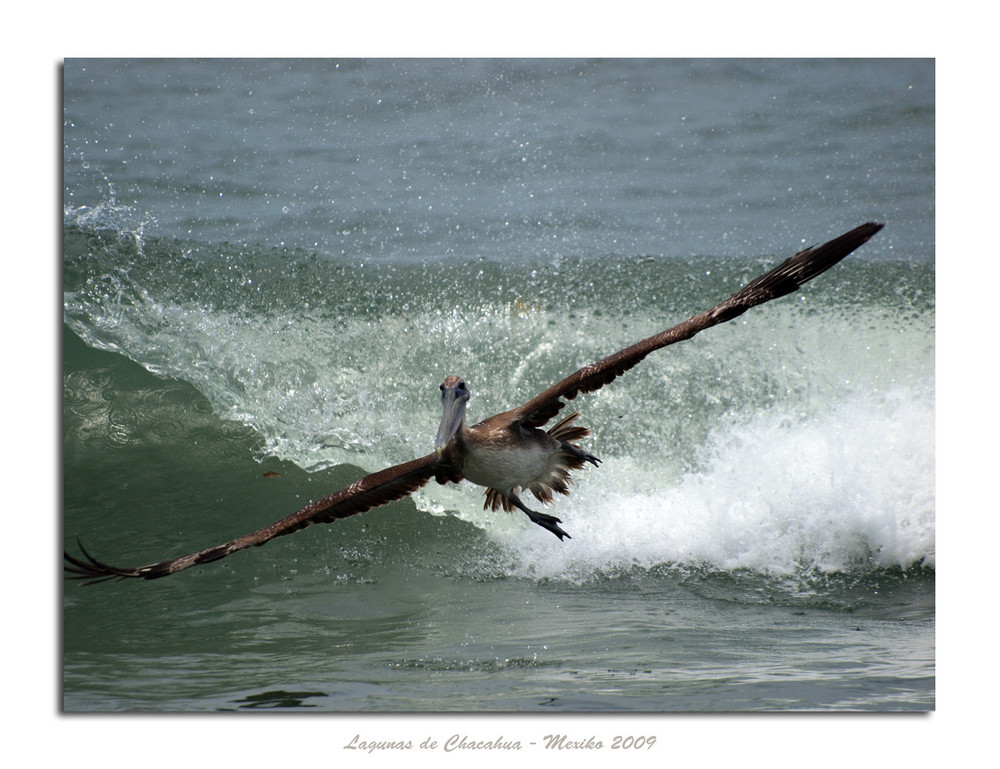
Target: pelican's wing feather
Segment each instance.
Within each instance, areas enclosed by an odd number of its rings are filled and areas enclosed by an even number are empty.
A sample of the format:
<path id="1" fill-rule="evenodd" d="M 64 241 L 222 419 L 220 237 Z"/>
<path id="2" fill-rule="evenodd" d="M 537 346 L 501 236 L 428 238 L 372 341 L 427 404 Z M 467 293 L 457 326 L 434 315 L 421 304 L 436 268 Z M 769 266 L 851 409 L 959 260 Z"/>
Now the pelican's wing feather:
<path id="1" fill-rule="evenodd" d="M 156 579 L 196 565 L 212 562 L 249 547 L 262 545 L 276 537 L 290 534 L 315 523 L 327 523 L 361 513 L 409 495 L 421 487 L 435 474 L 438 457 L 436 453 L 371 474 L 340 490 L 301 509 L 266 527 L 223 544 L 194 553 L 150 565 L 134 568 L 119 568 L 104 563 L 91 556 L 80 544 L 81 558 L 64 552 L 65 570 L 72 578 L 96 581 L 113 578 L 128 578 Z"/>
<path id="2" fill-rule="evenodd" d="M 564 405 L 562 399 L 572 400 L 579 393 L 588 393 L 599 389 L 633 367 L 650 353 L 673 343 L 688 339 L 701 331 L 734 318 L 755 306 L 791 293 L 810 280 L 823 273 L 866 242 L 883 227 L 882 223 L 871 222 L 862 225 L 822 245 L 807 248 L 786 260 L 770 271 L 753 280 L 729 298 L 707 311 L 692 317 L 669 329 L 642 340 L 602 360 L 584 367 L 510 413 L 515 420 L 529 426 L 539 427 L 555 416 Z"/>

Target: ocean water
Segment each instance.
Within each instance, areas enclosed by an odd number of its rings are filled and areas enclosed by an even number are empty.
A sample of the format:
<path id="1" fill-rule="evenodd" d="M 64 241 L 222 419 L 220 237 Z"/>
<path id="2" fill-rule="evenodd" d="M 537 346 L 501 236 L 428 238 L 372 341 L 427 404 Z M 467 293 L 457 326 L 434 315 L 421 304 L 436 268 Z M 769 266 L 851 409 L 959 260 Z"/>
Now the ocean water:
<path id="1" fill-rule="evenodd" d="M 68 60 L 64 70 L 63 317 L 64 538 L 115 564 L 136 566 L 216 545 L 269 523 L 369 472 L 428 453 L 438 424 L 440 379 L 457 372 L 471 385 L 473 422 L 523 402 L 568 373 L 711 306 L 781 259 L 871 219 L 887 225 L 870 243 L 801 291 L 655 354 L 615 383 L 571 403 L 593 433 L 585 444 L 604 464 L 576 472 L 573 493 L 551 506 L 573 539 L 561 542 L 520 515 L 485 512 L 480 487 L 429 485 L 411 498 L 153 582 L 65 583 L 63 594 L 63 708 L 67 711 L 576 711 L 929 710 L 935 707 L 935 443 L 934 68 L 929 60 L 631 61 L 236 61 Z"/>

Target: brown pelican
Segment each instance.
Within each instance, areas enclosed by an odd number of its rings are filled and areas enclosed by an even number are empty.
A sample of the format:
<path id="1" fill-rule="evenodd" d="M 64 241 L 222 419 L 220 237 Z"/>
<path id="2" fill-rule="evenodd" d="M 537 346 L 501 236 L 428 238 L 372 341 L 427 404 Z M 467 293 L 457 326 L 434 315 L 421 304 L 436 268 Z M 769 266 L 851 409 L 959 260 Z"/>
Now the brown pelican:
<path id="1" fill-rule="evenodd" d="M 553 491 L 568 495 L 571 471 L 600 461 L 577 444 L 590 430 L 575 423 L 580 413 L 573 412 L 546 431 L 541 429 L 576 395 L 598 390 L 662 347 L 688 339 L 704 329 L 733 319 L 754 306 L 791 293 L 860 247 L 885 225 L 868 222 L 820 246 L 806 248 L 754 280 L 719 305 L 581 369 L 520 406 L 467 427 L 464 416 L 471 392 L 459 376 L 448 376 L 441 385 L 443 414 L 432 454 L 372 474 L 264 528 L 212 548 L 139 568 L 119 568 L 100 562 L 80 546 L 82 558 L 65 553 L 65 569 L 73 578 L 97 581 L 118 577 L 156 579 L 196 565 L 215 561 L 237 551 L 262 544 L 315 523 L 329 523 L 405 497 L 435 478 L 441 484 L 465 479 L 486 488 L 486 509 L 521 510 L 535 523 L 562 538 L 570 536 L 559 526 L 561 519 L 529 509 L 517 494 L 529 490 L 541 503 L 551 503 Z"/>

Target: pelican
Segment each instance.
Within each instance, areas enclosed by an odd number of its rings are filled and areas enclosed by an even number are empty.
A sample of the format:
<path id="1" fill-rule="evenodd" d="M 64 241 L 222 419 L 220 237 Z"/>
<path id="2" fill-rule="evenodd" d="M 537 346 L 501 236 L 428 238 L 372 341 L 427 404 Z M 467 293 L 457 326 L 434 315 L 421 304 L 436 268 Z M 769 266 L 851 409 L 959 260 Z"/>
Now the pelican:
<path id="1" fill-rule="evenodd" d="M 554 491 L 568 496 L 571 473 L 589 463 L 596 467 L 601 461 L 578 445 L 591 431 L 577 423 L 579 412 L 570 413 L 548 430 L 541 429 L 579 394 L 596 391 L 620 376 L 656 350 L 692 337 L 700 331 L 735 318 L 755 306 L 789 294 L 842 260 L 883 228 L 883 223 L 868 222 L 824 244 L 803 249 L 712 308 L 581 369 L 520 406 L 470 426 L 465 423 L 466 407 L 472 395 L 464 379 L 450 374 L 440 385 L 443 413 L 432 452 L 420 458 L 376 472 L 261 529 L 215 547 L 146 566 L 123 569 L 103 563 L 90 555 L 79 542 L 80 557 L 64 552 L 66 575 L 95 582 L 116 578 L 156 579 L 197 565 L 216 561 L 233 553 L 297 531 L 312 524 L 330 523 L 406 497 L 434 478 L 440 484 L 457 483 L 464 479 L 486 488 L 485 509 L 524 512 L 531 521 L 562 539 L 570 537 L 560 526 L 561 518 L 529 509 L 518 494 L 529 490 L 542 504 L 552 503 Z"/>

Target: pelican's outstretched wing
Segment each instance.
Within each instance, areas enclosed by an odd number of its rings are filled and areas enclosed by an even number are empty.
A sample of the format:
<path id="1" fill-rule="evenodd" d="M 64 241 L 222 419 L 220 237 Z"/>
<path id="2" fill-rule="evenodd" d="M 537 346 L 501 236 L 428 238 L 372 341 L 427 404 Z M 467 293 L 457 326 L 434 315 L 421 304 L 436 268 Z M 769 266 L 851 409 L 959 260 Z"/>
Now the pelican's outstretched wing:
<path id="1" fill-rule="evenodd" d="M 92 556 L 80 545 L 82 559 L 64 552 L 65 570 L 72 578 L 99 581 L 106 579 L 131 577 L 146 579 L 156 579 L 199 564 L 212 562 L 249 547 L 262 545 L 276 537 L 292 533 L 315 523 L 328 523 L 360 513 L 407 496 L 421 487 L 440 469 L 437 453 L 371 474 L 344 488 L 264 528 L 221 545 L 161 562 L 136 568 L 119 568 L 103 563 Z"/>
<path id="2" fill-rule="evenodd" d="M 514 420 L 536 428 L 543 425 L 565 405 L 561 399 L 573 399 L 578 394 L 598 390 L 637 364 L 650 353 L 665 346 L 690 338 L 701 331 L 734 318 L 755 306 L 791 293 L 807 282 L 830 268 L 867 241 L 885 225 L 881 223 L 866 223 L 822 245 L 808 248 L 789 258 L 770 271 L 755 279 L 729 298 L 707 311 L 692 317 L 669 329 L 647 338 L 600 361 L 584 367 L 518 408 L 508 412 Z"/>

